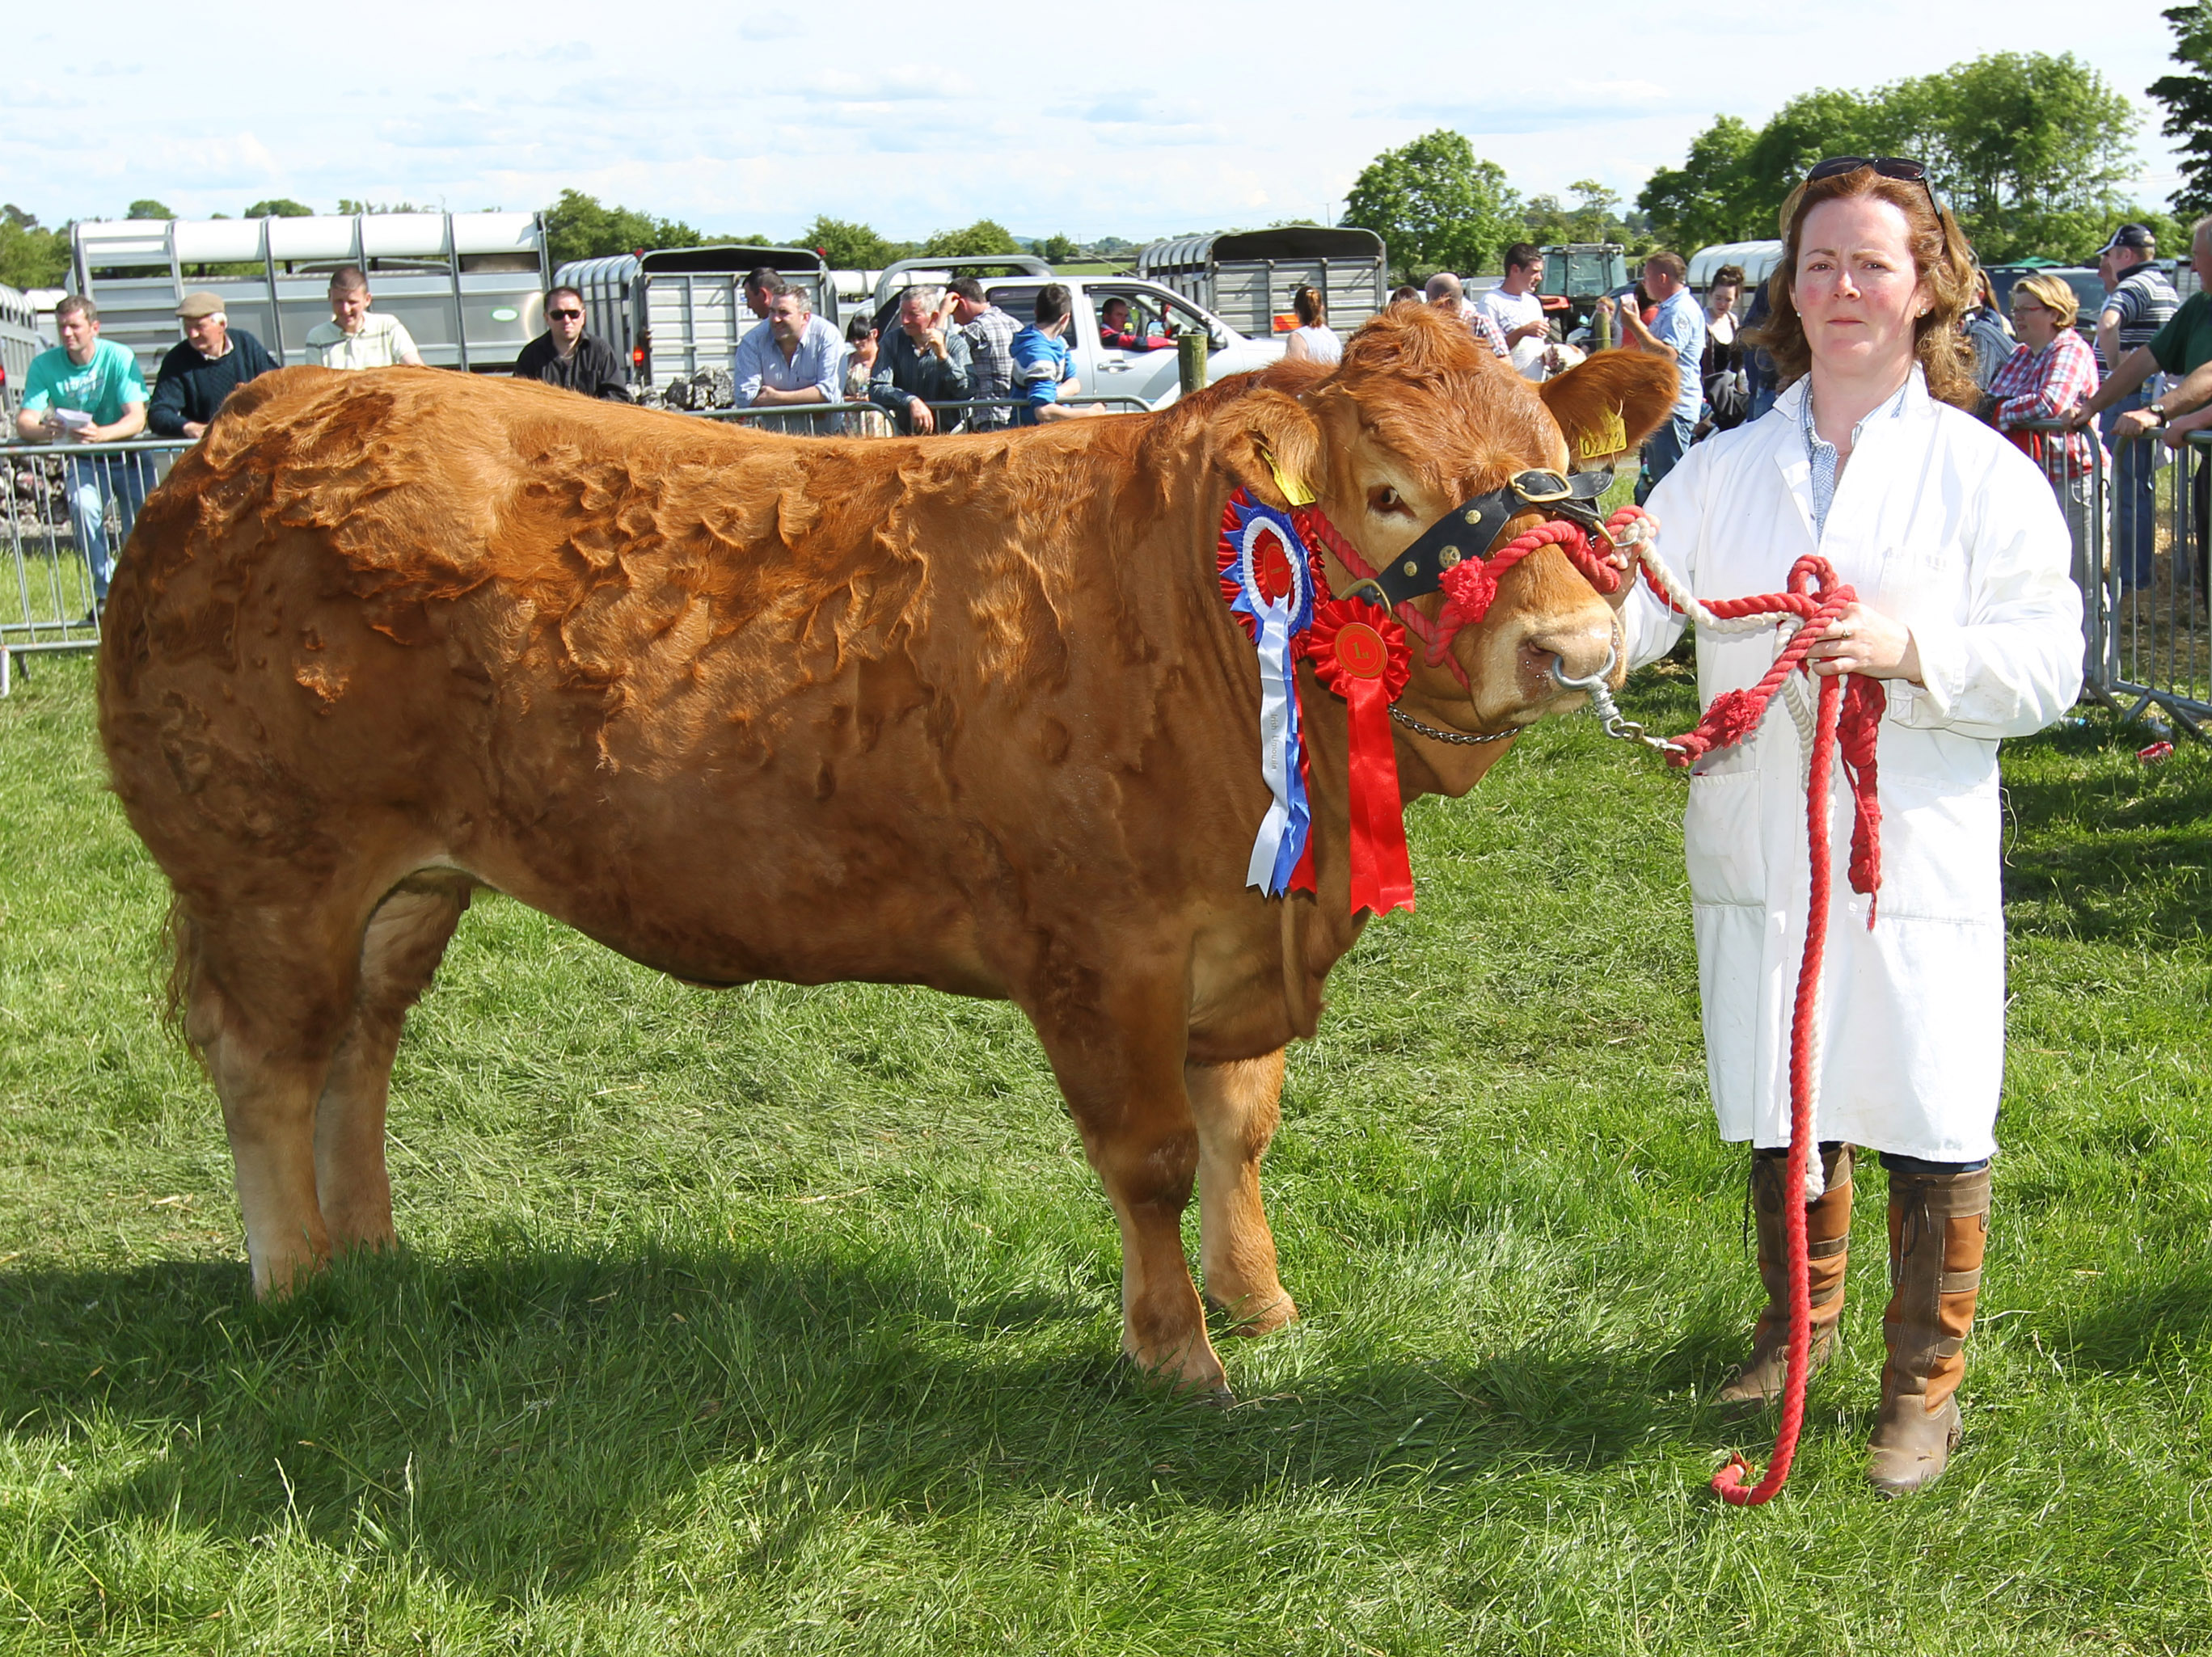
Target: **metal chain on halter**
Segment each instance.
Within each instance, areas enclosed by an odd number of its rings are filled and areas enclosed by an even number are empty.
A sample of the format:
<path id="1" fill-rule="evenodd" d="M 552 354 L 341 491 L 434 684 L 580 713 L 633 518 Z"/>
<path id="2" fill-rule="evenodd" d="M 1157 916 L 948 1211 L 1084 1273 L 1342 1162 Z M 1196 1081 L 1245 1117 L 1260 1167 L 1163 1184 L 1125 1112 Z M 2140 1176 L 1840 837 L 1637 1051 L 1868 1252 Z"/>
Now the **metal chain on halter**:
<path id="1" fill-rule="evenodd" d="M 1483 734 L 1465 733 L 1448 731 L 1427 725 L 1414 719 L 1394 704 L 1388 709 L 1394 721 L 1418 734 L 1436 741 L 1454 745 L 1478 745 L 1500 741 L 1520 734 L 1520 727 L 1511 727 L 1497 732 Z"/>

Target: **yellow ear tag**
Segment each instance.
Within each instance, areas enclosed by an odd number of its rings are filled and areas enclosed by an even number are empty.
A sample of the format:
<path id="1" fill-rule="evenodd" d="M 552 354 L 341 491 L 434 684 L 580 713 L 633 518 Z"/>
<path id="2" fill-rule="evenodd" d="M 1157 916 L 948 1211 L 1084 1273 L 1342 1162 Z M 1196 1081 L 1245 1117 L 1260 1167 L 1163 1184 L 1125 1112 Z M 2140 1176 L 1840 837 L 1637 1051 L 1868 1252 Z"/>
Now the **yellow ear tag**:
<path id="1" fill-rule="evenodd" d="M 1580 434 L 1577 445 L 1580 458 L 1589 459 L 1620 453 L 1628 447 L 1622 410 L 1616 406 L 1596 428 Z"/>
<path id="2" fill-rule="evenodd" d="M 1265 444 L 1255 443 L 1257 452 L 1268 468 L 1279 493 L 1295 507 L 1314 503 L 1317 497 L 1304 483 L 1286 475 Z"/>

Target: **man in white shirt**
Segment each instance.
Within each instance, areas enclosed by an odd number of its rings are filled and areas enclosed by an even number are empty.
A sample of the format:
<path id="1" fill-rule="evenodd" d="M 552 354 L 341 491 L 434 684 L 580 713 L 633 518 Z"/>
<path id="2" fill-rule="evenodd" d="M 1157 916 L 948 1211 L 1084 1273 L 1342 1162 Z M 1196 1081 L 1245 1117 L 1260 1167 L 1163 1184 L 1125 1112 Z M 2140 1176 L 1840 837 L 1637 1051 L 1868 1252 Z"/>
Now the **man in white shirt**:
<path id="1" fill-rule="evenodd" d="M 1504 274 L 1501 284 L 1483 293 L 1477 303 L 1502 334 L 1516 367 L 1528 378 L 1541 379 L 1545 372 L 1549 324 L 1536 290 L 1541 276 L 1542 253 L 1536 246 L 1522 241 L 1508 247 L 1504 256 Z"/>
<path id="2" fill-rule="evenodd" d="M 422 367 L 422 360 L 408 331 L 395 317 L 371 313 L 372 296 L 364 271 L 349 264 L 333 271 L 329 289 L 332 320 L 317 325 L 306 335 L 305 362 L 342 370 L 356 370 L 402 365 Z"/>

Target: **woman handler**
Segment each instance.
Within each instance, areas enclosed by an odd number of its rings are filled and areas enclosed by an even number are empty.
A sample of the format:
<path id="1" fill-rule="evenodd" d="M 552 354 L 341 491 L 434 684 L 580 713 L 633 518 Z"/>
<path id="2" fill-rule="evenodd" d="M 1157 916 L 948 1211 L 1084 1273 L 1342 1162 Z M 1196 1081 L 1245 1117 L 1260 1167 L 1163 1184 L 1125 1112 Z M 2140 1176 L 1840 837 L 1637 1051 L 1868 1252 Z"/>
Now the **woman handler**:
<path id="1" fill-rule="evenodd" d="M 1692 448 L 1650 498 L 1659 555 L 1701 599 L 1778 592 L 1799 556 L 1818 551 L 1859 595 L 1810 652 L 1819 674 L 1866 674 L 1886 683 L 1878 747 L 1881 875 L 1878 900 L 1837 886 L 1825 945 L 1818 1121 L 1826 1192 L 1808 1206 L 1815 1369 L 1826 1359 L 1842 1308 L 1854 1145 L 1879 1150 L 1888 1177 L 1892 1297 L 1883 1321 L 1887 1355 L 1869 1476 L 1886 1496 L 1913 1491 L 1940 1476 L 1960 1434 L 1957 1399 L 1987 1229 L 2005 1031 L 1997 744 L 2056 720 L 2077 695 L 2083 644 L 2066 527 L 2048 485 L 2017 448 L 1965 412 L 1976 391 L 1958 322 L 1973 292 L 1969 250 L 1913 161 L 1841 158 L 1820 163 L 1784 206 L 1785 252 L 1769 284 L 1773 314 L 1759 337 L 1788 388 L 1765 416 Z M 1791 1005 L 1808 912 L 1803 766 L 1796 722 L 1778 711 L 1750 740 L 1709 756 L 1692 778 L 1685 829 L 1711 1095 L 1723 1138 L 1750 1141 L 1759 1270 L 1767 1294 L 1747 1363 L 1723 1397 L 1753 1404 L 1782 1389 L 1787 1344 L 1786 1203 L 1807 1198 L 1786 1190 Z M 1774 659 L 1782 635 L 1764 630 L 1698 638 L 1700 701 L 1754 684 Z M 1683 623 L 1639 585 L 1622 612 L 1633 663 L 1669 649 Z M 1839 847 L 1851 832 L 1850 795 L 1838 783 L 1829 832 Z"/>

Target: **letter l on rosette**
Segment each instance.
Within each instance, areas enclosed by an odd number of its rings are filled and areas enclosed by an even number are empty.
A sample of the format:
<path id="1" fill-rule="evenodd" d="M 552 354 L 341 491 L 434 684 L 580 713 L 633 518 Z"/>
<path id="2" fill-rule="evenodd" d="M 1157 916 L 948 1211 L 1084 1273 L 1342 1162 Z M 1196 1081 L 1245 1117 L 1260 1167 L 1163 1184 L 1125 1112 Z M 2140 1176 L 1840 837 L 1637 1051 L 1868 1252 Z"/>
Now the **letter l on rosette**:
<path id="1" fill-rule="evenodd" d="M 1314 616 L 1316 574 L 1314 559 L 1287 516 L 1238 489 L 1224 511 L 1218 562 L 1224 597 L 1257 646 L 1261 686 L 1260 734 L 1261 773 L 1273 798 L 1253 845 L 1246 881 L 1272 897 L 1293 887 L 1311 889 L 1310 849 L 1310 810 L 1304 782 L 1296 676 L 1297 660 Z"/>

